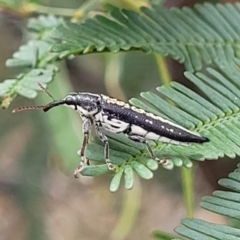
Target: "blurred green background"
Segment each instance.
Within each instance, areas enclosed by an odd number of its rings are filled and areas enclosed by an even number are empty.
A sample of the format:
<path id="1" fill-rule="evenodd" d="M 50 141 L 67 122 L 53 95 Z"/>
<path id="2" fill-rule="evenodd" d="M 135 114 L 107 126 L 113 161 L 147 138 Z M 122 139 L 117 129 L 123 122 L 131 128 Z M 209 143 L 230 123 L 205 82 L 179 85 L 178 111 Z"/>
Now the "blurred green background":
<path id="1" fill-rule="evenodd" d="M 153 179 L 147 180 L 136 179 L 133 190 L 127 191 L 122 187 L 117 193 L 110 193 L 109 186 L 111 176 L 95 177 L 97 178 L 82 177 L 78 180 L 74 179 L 72 172 L 78 164 L 79 158 L 76 153 L 80 146 L 82 138 L 81 131 L 81 122 L 77 113 L 66 108 L 57 108 L 46 114 L 41 111 L 27 111 L 12 115 L 11 110 L 19 106 L 39 104 L 45 104 L 51 101 L 46 94 L 40 93 L 36 100 L 31 100 L 18 97 L 8 109 L 0 111 L 0 233 L 0 240 L 41 240 L 109 239 L 113 240 L 128 239 L 151 239 L 151 231 L 158 229 L 172 233 L 174 228 L 179 225 L 180 219 L 186 217 L 186 210 L 181 188 L 181 172 L 179 168 L 169 171 L 162 169 L 156 171 Z M 60 99 L 71 91 L 87 91 L 97 93 L 103 93 L 123 100 L 127 100 L 132 97 L 138 97 L 141 91 L 154 91 L 155 87 L 162 84 L 159 63 L 159 57 L 138 52 L 131 53 L 105 54 L 93 54 L 85 56 L 79 56 L 74 59 L 59 63 L 60 71 L 48 89 L 56 99 Z M 67 13 L 78 9 L 82 3 L 92 3 L 91 7 L 93 11 L 102 10 L 103 1 L 56 0 L 28 1 L 6 0 L 0 2 L 0 80 L 12 78 L 23 69 L 9 69 L 5 67 L 5 61 L 23 44 L 30 38 L 26 29 L 27 18 L 37 16 L 41 12 L 46 14 L 55 12 Z M 207 166 L 203 163 L 200 168 L 195 166 L 196 205 L 195 216 L 211 221 L 225 222 L 225 220 L 214 214 L 209 213 L 199 208 L 198 203 L 203 195 L 210 194 L 220 176 L 226 176 L 231 169 L 213 163 Z M 165 59 L 174 80 L 184 82 L 183 73 L 183 66 L 169 59 Z M 148 1 L 113 1 L 107 1 L 122 7 L 135 9 Z M 166 7 L 189 5 L 203 1 L 165 1 Z M 38 6 L 37 11 L 33 12 L 32 6 Z M 216 169 L 210 177 L 212 168 Z M 29 3 L 38 5 L 28 5 Z"/>

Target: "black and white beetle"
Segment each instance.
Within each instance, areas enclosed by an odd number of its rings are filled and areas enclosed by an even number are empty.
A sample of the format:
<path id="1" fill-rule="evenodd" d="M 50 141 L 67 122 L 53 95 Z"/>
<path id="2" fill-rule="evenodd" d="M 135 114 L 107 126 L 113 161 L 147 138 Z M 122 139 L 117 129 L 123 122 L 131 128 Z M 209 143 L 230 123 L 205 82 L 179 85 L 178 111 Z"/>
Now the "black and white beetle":
<path id="1" fill-rule="evenodd" d="M 145 144 L 151 157 L 156 160 L 159 164 L 166 165 L 169 163 L 169 159 L 160 159 L 156 157 L 147 141 L 148 140 L 158 141 L 180 145 L 187 145 L 191 143 L 203 143 L 209 141 L 206 137 L 202 137 L 197 133 L 192 132 L 174 123 L 153 114 L 144 111 L 129 104 L 101 94 L 94 94 L 86 92 L 73 93 L 69 93 L 66 97 L 61 100 L 55 100 L 45 88 L 39 84 L 39 85 L 54 101 L 44 106 L 30 106 L 22 107 L 12 110 L 15 112 L 25 110 L 41 108 L 45 112 L 56 106 L 64 105 L 70 107 L 79 112 L 83 122 L 82 127 L 84 137 L 80 152 L 81 160 L 79 165 L 74 172 L 74 176 L 77 177 L 79 172 L 82 170 L 87 162 L 85 155 L 85 149 L 88 143 L 90 133 L 93 127 L 95 128 L 96 134 L 100 140 L 104 143 L 104 155 L 107 166 L 109 170 L 115 170 L 114 166 L 109 158 L 109 150 L 108 137 L 101 131 L 104 129 L 113 133 L 123 133 L 130 139 L 134 141 L 140 142 Z"/>

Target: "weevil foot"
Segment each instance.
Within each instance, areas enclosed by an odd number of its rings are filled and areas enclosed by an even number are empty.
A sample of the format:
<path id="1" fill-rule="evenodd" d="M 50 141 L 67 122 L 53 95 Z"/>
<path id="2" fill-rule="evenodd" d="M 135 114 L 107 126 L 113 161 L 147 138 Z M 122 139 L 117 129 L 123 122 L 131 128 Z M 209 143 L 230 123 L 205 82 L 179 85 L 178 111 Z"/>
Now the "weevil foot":
<path id="1" fill-rule="evenodd" d="M 107 166 L 110 171 L 114 171 L 116 168 L 112 163 L 108 162 L 106 162 Z"/>
<path id="2" fill-rule="evenodd" d="M 84 165 L 80 164 L 74 171 L 74 176 L 75 178 L 79 178 L 79 175 L 82 170 L 84 167 Z"/>
<path id="3" fill-rule="evenodd" d="M 164 166 L 168 165 L 169 163 L 169 159 L 167 158 L 160 159 L 156 157 L 155 156 L 155 160 L 160 164 Z"/>

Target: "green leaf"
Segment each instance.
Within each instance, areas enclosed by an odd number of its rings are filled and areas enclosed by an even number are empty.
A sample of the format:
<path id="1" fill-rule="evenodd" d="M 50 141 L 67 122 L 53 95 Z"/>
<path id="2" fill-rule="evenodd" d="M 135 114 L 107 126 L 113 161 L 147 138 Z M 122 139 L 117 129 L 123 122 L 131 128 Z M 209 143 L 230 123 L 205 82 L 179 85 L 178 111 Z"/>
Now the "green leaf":
<path id="1" fill-rule="evenodd" d="M 139 13 L 129 10 L 119 9 L 115 7 L 111 7 L 110 15 L 99 15 L 87 20 L 79 25 L 70 22 L 66 22 L 60 25 L 55 29 L 49 35 L 54 43 L 52 47 L 53 51 L 58 52 L 60 58 L 64 58 L 73 54 L 84 54 L 107 51 L 112 52 L 138 50 L 149 53 L 156 52 L 164 56 L 169 56 L 174 59 L 185 65 L 186 69 L 192 72 L 201 70 L 206 65 L 214 63 L 223 66 L 236 57 L 240 58 L 240 46 L 239 42 L 240 36 L 240 28 L 236 23 L 238 18 L 240 21 L 239 3 L 226 5 L 220 4 L 214 5 L 206 3 L 200 5 L 196 5 L 192 8 L 185 7 L 182 9 L 173 8 L 169 9 L 159 6 L 154 6 L 151 8 L 142 7 Z"/>
<path id="2" fill-rule="evenodd" d="M 44 38 L 43 35 L 48 33 L 51 30 L 64 22 L 64 20 L 53 15 L 51 15 L 45 16 L 41 15 L 37 18 L 33 18 L 29 19 L 28 26 L 29 30 L 30 30 L 37 33 L 42 40 Z"/>
<path id="3" fill-rule="evenodd" d="M 85 176 L 92 176 L 93 174 L 97 176 L 103 175 L 109 173 L 110 173 L 106 165 L 90 165 L 92 166 L 87 166 L 83 169 L 81 173 Z"/>
<path id="4" fill-rule="evenodd" d="M 50 52 L 50 44 L 43 40 L 47 35 L 52 28 L 62 23 L 62 19 L 51 16 L 44 17 L 43 15 L 38 18 L 29 20 L 29 27 L 33 31 L 38 33 L 37 40 L 31 40 L 26 44 L 20 47 L 19 50 L 14 53 L 12 57 L 5 62 L 8 67 L 22 67 L 27 68 L 25 72 L 20 74 L 13 79 L 8 79 L 0 83 L 0 106 L 3 108 L 7 108 L 11 102 L 18 94 L 28 98 L 35 98 L 37 95 L 37 90 L 42 90 L 38 87 L 37 82 L 41 83 L 45 87 L 54 77 L 58 69 L 56 66 L 52 65 L 53 62 L 56 62 L 58 55 Z"/>
<path id="5" fill-rule="evenodd" d="M 233 191 L 240 191 L 240 165 L 238 165 L 238 168 L 233 172 L 229 174 L 228 178 L 220 179 L 219 184 L 231 190 L 223 191 L 218 190 L 213 192 L 212 196 L 208 196 L 204 197 L 201 203 L 201 206 L 209 211 L 233 218 L 240 219 L 240 194 Z M 240 230 L 235 228 L 218 224 L 214 224 L 203 220 L 197 219 L 185 219 L 181 222 L 183 226 L 180 226 L 175 229 L 176 232 L 183 236 L 185 236 L 189 239 L 215 239 L 224 240 L 226 239 L 235 240 L 239 239 L 240 235 Z"/>
<path id="6" fill-rule="evenodd" d="M 158 164 L 155 160 L 146 158 L 147 157 L 144 157 L 140 158 L 137 160 L 151 170 L 155 170 L 158 169 Z"/>
<path id="7" fill-rule="evenodd" d="M 227 240 L 225 239 L 231 240 L 235 240 L 239 239 L 240 234 L 240 230 L 230 227 L 218 224 L 215 224 L 211 223 L 198 219 L 185 219 L 180 222 L 185 226 L 183 227 L 178 227 L 174 230 L 181 235 L 186 237 L 189 239 L 197 239 L 216 240 L 216 239 L 223 240 Z"/>
<path id="8" fill-rule="evenodd" d="M 153 173 L 144 165 L 137 161 L 133 161 L 131 164 L 131 165 L 133 168 L 139 175 L 140 176 L 145 179 L 151 179 L 153 177 Z"/>
<path id="9" fill-rule="evenodd" d="M 11 67 L 24 67 L 35 68 L 39 65 L 38 61 L 43 59 L 43 58 L 49 51 L 50 45 L 45 42 L 36 40 L 31 40 L 25 45 L 21 46 L 19 50 L 13 54 L 13 58 L 7 60 L 6 62 L 6 66 Z"/>
<path id="10" fill-rule="evenodd" d="M 124 166 L 124 171 L 125 187 L 127 189 L 132 189 L 134 181 L 134 178 L 133 173 L 134 175 L 133 168 L 131 166 L 127 165 L 128 166 Z"/>
<path id="11" fill-rule="evenodd" d="M 36 68 L 31 70 L 27 73 L 18 75 L 16 79 L 8 79 L 1 83 L 0 84 L 0 106 L 4 108 L 8 107 L 10 103 L 17 95 L 18 94 L 28 98 L 35 98 L 37 95 L 37 90 L 39 91 L 40 89 L 37 83 L 41 83 L 46 88 L 46 84 L 52 80 L 56 72 L 56 68 L 53 66 L 49 65 L 47 69 L 41 68 Z M 8 102 L 7 104 L 5 103 Z"/>
<path id="12" fill-rule="evenodd" d="M 120 171 L 116 173 L 113 178 L 110 184 L 110 187 L 109 188 L 111 192 L 113 192 L 117 191 L 120 185 L 121 180 L 123 173 L 123 171 Z"/>

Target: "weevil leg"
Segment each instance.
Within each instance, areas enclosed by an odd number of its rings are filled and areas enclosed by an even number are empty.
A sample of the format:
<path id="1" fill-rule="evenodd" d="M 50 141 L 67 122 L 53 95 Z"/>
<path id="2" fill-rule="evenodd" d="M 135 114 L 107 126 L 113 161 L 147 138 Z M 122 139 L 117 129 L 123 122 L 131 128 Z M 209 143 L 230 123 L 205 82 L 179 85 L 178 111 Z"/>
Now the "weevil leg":
<path id="1" fill-rule="evenodd" d="M 92 128 L 92 123 L 91 119 L 87 118 L 83 118 L 82 131 L 83 129 L 84 136 L 82 145 L 80 151 L 80 157 L 81 159 L 79 164 L 77 168 L 75 169 L 74 173 L 74 177 L 77 178 L 78 178 L 78 175 L 87 163 L 89 166 L 89 160 L 87 160 L 85 154 L 85 150 L 89 140 L 89 136 Z"/>
<path id="2" fill-rule="evenodd" d="M 109 158 L 109 146 L 108 139 L 106 135 L 100 131 L 99 127 L 96 124 L 95 128 L 96 130 L 96 134 L 100 140 L 104 143 L 104 156 L 108 169 L 111 171 L 115 170 L 115 168 L 113 164 L 112 164 L 110 159 Z"/>
<path id="3" fill-rule="evenodd" d="M 163 165 L 167 165 L 169 162 L 168 158 L 160 159 L 157 157 L 155 155 L 149 144 L 143 137 L 135 135 L 127 135 L 128 138 L 134 141 L 139 142 L 145 144 L 149 153 L 151 157 L 152 158 L 160 164 Z"/>

